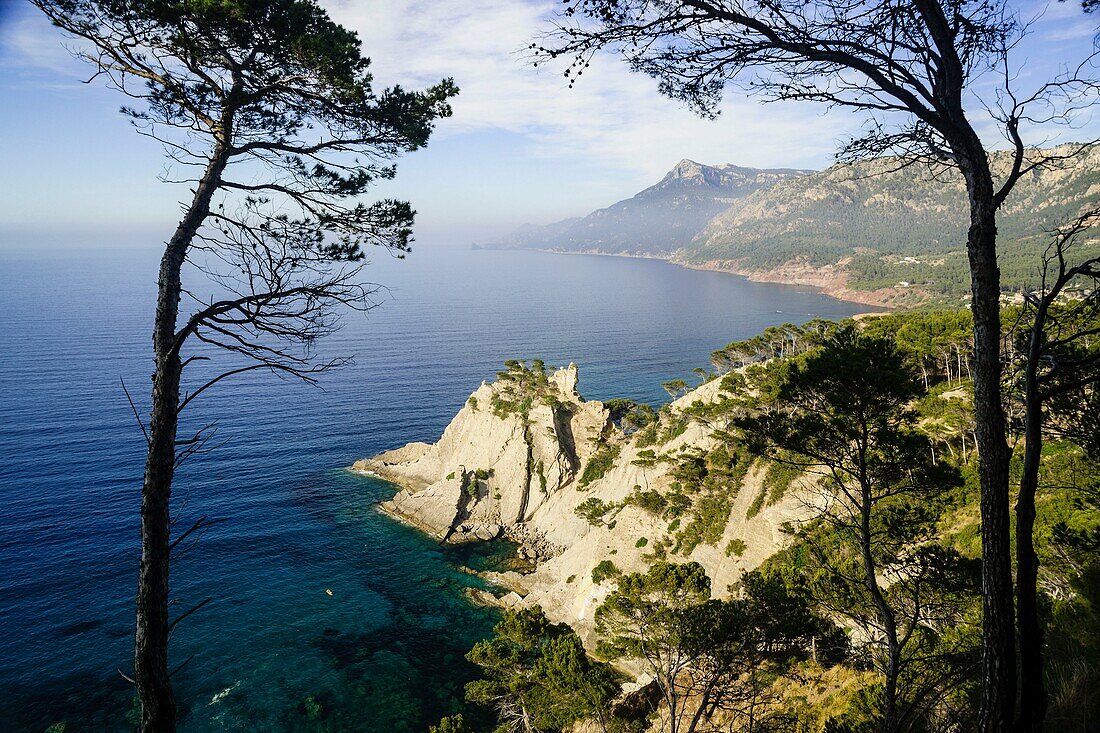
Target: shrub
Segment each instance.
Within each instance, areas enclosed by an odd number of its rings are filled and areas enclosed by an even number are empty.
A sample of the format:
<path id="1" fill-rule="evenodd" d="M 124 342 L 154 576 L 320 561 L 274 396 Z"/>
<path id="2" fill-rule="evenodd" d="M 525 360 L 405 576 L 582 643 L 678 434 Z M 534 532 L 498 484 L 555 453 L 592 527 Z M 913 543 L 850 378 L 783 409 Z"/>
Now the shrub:
<path id="1" fill-rule="evenodd" d="M 768 466 L 763 479 L 763 483 L 768 492 L 766 502 L 767 506 L 771 506 L 779 502 L 793 483 L 801 474 L 801 470 L 797 467 L 786 463 L 772 462 Z"/>
<path id="2" fill-rule="evenodd" d="M 658 516 L 668 507 L 668 501 L 658 492 L 654 490 L 639 491 L 635 490 L 625 499 L 624 504 L 636 506 L 652 515 Z"/>
<path id="3" fill-rule="evenodd" d="M 591 497 L 584 501 L 574 509 L 575 514 L 579 517 L 586 520 L 591 526 L 600 526 L 605 515 L 612 509 L 612 505 L 606 503 L 595 497 Z"/>
<path id="4" fill-rule="evenodd" d="M 760 512 L 763 507 L 768 494 L 768 490 L 766 485 L 762 485 L 759 491 L 746 511 L 746 518 L 751 519 L 755 517 Z"/>
<path id="5" fill-rule="evenodd" d="M 598 585 L 606 580 L 618 577 L 621 573 L 615 564 L 610 560 L 603 560 L 594 567 L 592 571 L 592 581 Z"/>
<path id="6" fill-rule="evenodd" d="M 621 450 L 620 445 L 603 445 L 595 452 L 586 465 L 579 480 L 579 486 L 583 487 L 603 477 L 607 472 L 613 468 Z"/>

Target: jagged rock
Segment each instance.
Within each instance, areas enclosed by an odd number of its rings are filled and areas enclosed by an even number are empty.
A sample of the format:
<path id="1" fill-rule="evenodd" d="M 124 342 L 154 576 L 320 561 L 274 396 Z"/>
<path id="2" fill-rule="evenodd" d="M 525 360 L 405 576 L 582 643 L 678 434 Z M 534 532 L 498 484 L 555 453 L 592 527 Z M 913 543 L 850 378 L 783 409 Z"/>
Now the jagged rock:
<path id="1" fill-rule="evenodd" d="M 534 571 L 500 583 L 517 595 L 507 603 L 541 606 L 551 621 L 569 623 L 589 645 L 594 641 L 593 614 L 613 588 L 613 581 L 593 582 L 592 569 L 603 560 L 611 560 L 622 573 L 643 571 L 652 563 L 654 547 L 662 541 L 674 545 L 676 533 L 669 520 L 623 501 L 639 487 L 666 495 L 673 491 L 672 462 L 639 460 L 646 449 L 673 456 L 684 447 L 708 452 L 719 446 L 709 427 L 695 420 L 656 446 L 639 447 L 638 435 L 627 436 L 611 423 L 602 403 L 585 401 L 577 391 L 577 368 L 573 365 L 549 374 L 541 384 L 547 391 L 523 413 L 502 409 L 507 387 L 498 383 L 482 384 L 434 444 L 415 443 L 354 464 L 357 470 L 371 471 L 404 487 L 382 509 L 448 542 L 468 542 L 504 536 L 517 544 L 519 556 L 534 563 Z M 749 508 L 763 490 L 764 465 L 755 465 L 732 501 L 732 509 L 719 542 L 700 544 L 685 554 L 668 554 L 671 561 L 700 561 L 710 577 L 717 596 L 791 540 L 783 528 L 808 516 L 807 496 L 816 490 L 808 481 L 748 519 Z M 720 398 L 721 380 L 711 380 L 673 402 L 668 409 L 676 415 L 699 403 L 712 403 Z M 620 453 L 611 468 L 581 488 L 577 479 L 600 447 L 614 446 Z M 591 498 L 617 508 L 594 527 L 576 513 L 577 506 Z M 475 601 L 501 606 L 502 600 L 481 591 Z M 736 553 L 726 551 L 732 543 L 741 549 Z"/>
<path id="2" fill-rule="evenodd" d="M 463 491 L 461 481 L 456 479 L 444 479 L 420 491 L 401 490 L 389 501 L 379 505 L 382 510 L 405 519 L 427 533 L 444 538 L 450 531 L 463 503 Z"/>
<path id="3" fill-rule="evenodd" d="M 533 401 L 526 412 L 497 409 L 498 402 L 506 396 L 507 384 L 481 384 L 435 444 L 413 443 L 355 463 L 352 469 L 374 473 L 403 487 L 394 498 L 380 508 L 430 533 L 454 542 L 496 538 L 507 528 L 522 525 L 535 517 L 550 497 L 573 482 L 582 464 L 592 456 L 610 420 L 601 402 L 585 402 L 577 391 L 577 367 L 572 364 L 545 377 L 546 394 Z M 544 537 L 536 542 L 533 534 L 517 540 L 527 547 L 533 559 L 545 559 L 556 554 L 564 543 Z"/>

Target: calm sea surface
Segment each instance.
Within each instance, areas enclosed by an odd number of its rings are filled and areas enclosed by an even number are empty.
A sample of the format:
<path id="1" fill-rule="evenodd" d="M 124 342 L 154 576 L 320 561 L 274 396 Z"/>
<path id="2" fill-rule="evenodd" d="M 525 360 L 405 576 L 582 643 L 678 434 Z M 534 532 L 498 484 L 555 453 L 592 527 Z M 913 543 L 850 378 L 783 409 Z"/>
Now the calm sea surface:
<path id="1" fill-rule="evenodd" d="M 446 549 L 372 511 L 372 503 L 393 492 L 386 484 L 341 470 L 356 459 L 416 439 L 434 440 L 473 389 L 510 358 L 542 358 L 549 364 L 578 363 L 585 397 L 663 401 L 660 381 L 690 375 L 712 349 L 784 321 L 843 317 L 863 309 L 796 287 L 756 284 L 729 275 L 685 270 L 654 261 L 423 246 L 404 262 L 377 254 L 368 274 L 390 288 L 383 307 L 349 322 L 323 346 L 327 354 L 356 354 L 355 365 L 323 377 L 323 390 L 251 374 L 210 393 L 184 427 L 219 419 L 221 448 L 184 466 L 175 486 L 175 512 L 183 525 L 203 515 L 223 519 L 172 570 L 179 611 L 209 596 L 214 601 L 182 624 L 172 642 L 173 663 L 195 656 L 175 677 L 184 731 L 419 731 L 461 706 L 462 686 L 473 674 L 462 654 L 491 628 L 494 614 L 466 603 L 462 591 L 477 581 L 457 568 L 498 563 L 504 548 Z M 148 401 L 150 315 L 157 261 L 147 253 L 14 254 L 0 252 L 0 731 L 38 731 L 63 720 L 71 731 L 127 730 L 134 696 L 117 671 L 130 665 L 142 440 L 119 383 L 123 378 L 141 407 Z"/>

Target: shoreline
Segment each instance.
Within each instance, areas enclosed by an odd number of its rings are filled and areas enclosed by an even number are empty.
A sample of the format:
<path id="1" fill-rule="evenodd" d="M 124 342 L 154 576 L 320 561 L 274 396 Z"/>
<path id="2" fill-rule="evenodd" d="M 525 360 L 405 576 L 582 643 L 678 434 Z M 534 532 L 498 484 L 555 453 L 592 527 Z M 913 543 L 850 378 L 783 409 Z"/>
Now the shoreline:
<path id="1" fill-rule="evenodd" d="M 555 249 L 477 245 L 476 250 L 493 251 L 524 251 L 560 255 L 610 257 L 660 261 L 683 269 L 722 273 L 739 277 L 751 282 L 774 284 L 809 288 L 835 300 L 892 311 L 900 307 L 885 299 L 883 291 L 894 293 L 891 289 L 871 291 L 850 290 L 846 286 L 846 274 L 838 274 L 830 278 L 837 281 L 835 285 L 825 285 L 796 278 L 777 276 L 765 272 L 728 267 L 717 262 L 691 263 L 675 259 L 675 255 L 636 254 L 596 251 L 568 251 Z M 857 316 L 868 315 L 860 312 Z"/>

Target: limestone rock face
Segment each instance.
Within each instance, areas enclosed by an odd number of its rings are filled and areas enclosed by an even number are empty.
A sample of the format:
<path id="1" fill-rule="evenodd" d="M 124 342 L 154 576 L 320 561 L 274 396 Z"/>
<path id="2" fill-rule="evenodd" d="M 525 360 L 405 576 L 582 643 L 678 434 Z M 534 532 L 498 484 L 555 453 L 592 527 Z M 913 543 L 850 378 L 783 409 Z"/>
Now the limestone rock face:
<path id="1" fill-rule="evenodd" d="M 657 425 L 627 436 L 615 425 L 601 402 L 585 401 L 577 391 L 578 375 L 574 365 L 549 373 L 513 362 L 496 383 L 482 383 L 434 444 L 416 442 L 356 463 L 352 469 L 376 474 L 402 487 L 380 509 L 448 543 L 484 541 L 504 536 L 518 543 L 520 557 L 535 563 L 535 571 L 524 576 L 508 573 L 506 606 L 540 605 L 552 621 L 570 624 L 588 644 L 593 642 L 593 614 L 614 587 L 614 577 L 594 582 L 592 570 L 607 559 L 622 573 L 645 571 L 659 554 L 674 562 L 698 561 L 707 570 L 716 597 L 789 542 L 788 525 L 806 518 L 816 490 L 805 476 L 777 499 L 765 484 L 766 466 L 758 461 L 749 465 L 738 485 L 718 486 L 731 508 L 723 526 L 711 527 L 707 540 L 683 546 L 684 529 L 698 518 L 693 507 L 676 516 L 642 507 L 635 499 L 640 493 L 653 492 L 667 499 L 684 491 L 673 471 L 677 460 L 686 454 L 709 455 L 724 448 L 706 421 L 693 419 L 693 409 L 723 400 L 721 380 L 710 380 L 666 406 Z M 590 522 L 576 511 L 585 501 L 608 509 Z M 484 592 L 474 600 L 502 605 L 502 600 Z M 585 472 L 591 461 L 600 457 L 603 470 Z"/>
<path id="2" fill-rule="evenodd" d="M 572 507 L 557 503 L 571 518 L 564 532 L 555 519 L 546 517 L 545 507 L 573 481 L 612 427 L 607 410 L 598 401 L 585 402 L 577 391 L 577 367 L 572 364 L 547 375 L 540 368 L 515 367 L 494 384 L 483 383 L 472 395 L 435 444 L 414 443 L 354 463 L 353 470 L 373 473 L 403 487 L 392 500 L 383 503 L 380 508 L 435 536 L 451 541 L 490 539 L 517 525 L 531 525 L 524 533 L 536 547 L 535 533 L 544 541 L 537 553 L 543 555 L 580 531 Z"/>

